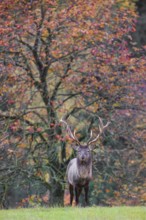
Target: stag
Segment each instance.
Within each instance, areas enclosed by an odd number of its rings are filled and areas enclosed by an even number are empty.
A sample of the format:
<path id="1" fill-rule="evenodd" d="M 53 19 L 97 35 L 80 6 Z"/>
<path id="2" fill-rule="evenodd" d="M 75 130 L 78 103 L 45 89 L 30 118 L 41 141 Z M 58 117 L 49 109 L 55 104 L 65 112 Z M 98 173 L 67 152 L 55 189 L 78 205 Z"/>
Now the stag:
<path id="1" fill-rule="evenodd" d="M 61 119 L 61 122 L 65 124 L 67 128 L 67 131 L 70 137 L 76 144 L 73 148 L 77 153 L 77 154 L 76 158 L 72 159 L 69 163 L 67 167 L 67 173 L 66 171 L 67 176 L 67 180 L 69 185 L 70 199 L 70 205 L 72 205 L 74 194 L 74 190 L 75 192 L 75 201 L 77 206 L 79 203 L 79 198 L 82 191 L 82 189 L 84 189 L 85 195 L 85 205 L 88 205 L 88 199 L 89 183 L 92 179 L 92 150 L 94 149 L 92 144 L 96 142 L 105 129 L 106 128 L 108 127 L 109 123 L 108 121 L 106 125 L 104 125 L 101 118 L 99 118 L 99 133 L 93 140 L 92 137 L 92 131 L 91 129 L 90 137 L 86 144 L 82 145 L 76 136 L 76 134 L 75 129 L 73 133 L 72 132 L 69 126 L 65 120 Z"/>

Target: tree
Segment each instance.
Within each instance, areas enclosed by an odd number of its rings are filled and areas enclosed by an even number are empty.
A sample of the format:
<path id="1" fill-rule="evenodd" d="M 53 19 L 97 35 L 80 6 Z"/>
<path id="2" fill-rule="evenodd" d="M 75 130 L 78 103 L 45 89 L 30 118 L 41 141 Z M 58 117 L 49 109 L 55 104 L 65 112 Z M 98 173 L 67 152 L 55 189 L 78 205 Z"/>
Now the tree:
<path id="1" fill-rule="evenodd" d="M 59 120 L 64 114 L 67 119 L 71 114 L 73 124 L 77 123 L 78 118 L 83 119 L 84 123 L 89 125 L 83 130 L 81 124 L 77 127 L 82 131 L 80 139 L 85 139 L 87 130 L 93 127 L 96 133 L 97 115 L 106 119 L 110 118 L 114 121 L 115 115 L 119 109 L 136 108 L 140 103 L 133 104 L 135 97 L 132 86 L 143 79 L 145 74 L 144 59 L 138 60 L 132 56 L 137 52 L 136 48 L 131 47 L 131 39 L 130 34 L 134 29 L 136 15 L 134 5 L 131 1 L 126 0 L 104 1 L 96 1 L 78 0 L 61 2 L 48 0 L 42 1 L 17 1 L 8 0 L 2 2 L 0 7 L 2 23 L 0 44 L 1 42 L 1 69 L 2 101 L 0 118 L 3 127 L 1 148 L 3 161 L 2 165 L 0 182 L 4 189 L 1 195 L 7 195 L 9 189 L 16 181 L 19 186 L 24 182 L 26 187 L 29 183 L 31 186 L 36 183 L 44 189 L 39 193 L 41 197 L 48 188 L 50 191 L 50 204 L 63 203 L 65 167 L 69 158 L 66 143 Z M 6 197 L 2 196 L 1 204 Z M 15 179 L 19 174 L 19 182 Z M 141 74 L 137 77 L 137 71 Z M 134 99 L 128 98 L 134 95 Z"/>

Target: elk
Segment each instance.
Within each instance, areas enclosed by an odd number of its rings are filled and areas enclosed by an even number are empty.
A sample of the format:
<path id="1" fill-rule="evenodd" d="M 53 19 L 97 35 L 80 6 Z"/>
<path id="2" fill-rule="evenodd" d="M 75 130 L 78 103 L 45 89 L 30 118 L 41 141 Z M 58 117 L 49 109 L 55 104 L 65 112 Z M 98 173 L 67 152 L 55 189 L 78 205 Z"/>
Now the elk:
<path id="1" fill-rule="evenodd" d="M 76 136 L 76 134 L 75 129 L 73 133 L 72 132 L 69 126 L 65 120 L 61 119 L 60 121 L 66 125 L 67 129 L 67 131 L 70 137 L 76 144 L 76 145 L 72 147 L 77 153 L 77 157 L 71 160 L 70 160 L 69 164 L 68 164 L 66 173 L 69 186 L 70 198 L 70 205 L 72 206 L 73 199 L 74 195 L 74 190 L 75 192 L 75 201 L 77 206 L 79 203 L 79 198 L 83 188 L 84 188 L 85 194 L 85 205 L 88 205 L 88 199 L 89 183 L 92 179 L 92 152 L 93 148 L 92 144 L 96 142 L 105 129 L 106 128 L 107 128 L 110 122 L 109 122 L 105 125 L 104 126 L 101 118 L 99 118 L 99 133 L 93 140 L 92 137 L 92 131 L 91 129 L 90 137 L 86 144 L 81 144 Z"/>

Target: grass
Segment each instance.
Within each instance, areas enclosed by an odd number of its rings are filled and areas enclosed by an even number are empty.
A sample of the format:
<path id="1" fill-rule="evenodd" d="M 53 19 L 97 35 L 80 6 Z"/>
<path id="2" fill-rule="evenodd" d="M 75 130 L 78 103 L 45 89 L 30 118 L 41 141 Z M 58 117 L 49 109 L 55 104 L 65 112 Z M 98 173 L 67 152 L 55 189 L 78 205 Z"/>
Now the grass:
<path id="1" fill-rule="evenodd" d="M 67 208 L 44 208 L 24 209 L 18 209 L 4 210 L 0 210 L 0 220 L 146 220 L 146 208 L 144 207 L 101 207 L 81 208 L 71 208 L 65 207 Z"/>

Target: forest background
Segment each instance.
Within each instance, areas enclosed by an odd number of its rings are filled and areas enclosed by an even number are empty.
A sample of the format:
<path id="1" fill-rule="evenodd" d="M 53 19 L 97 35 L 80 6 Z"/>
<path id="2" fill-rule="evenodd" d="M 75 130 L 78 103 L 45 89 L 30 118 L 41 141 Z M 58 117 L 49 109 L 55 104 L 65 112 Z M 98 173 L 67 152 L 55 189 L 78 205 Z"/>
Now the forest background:
<path id="1" fill-rule="evenodd" d="M 72 125 L 72 129 L 76 128 L 79 141 L 86 142 L 92 129 L 95 136 L 98 132 L 98 116 L 102 118 L 104 122 L 111 121 L 110 125 L 105 133 L 96 144 L 93 159 L 94 178 L 90 186 L 90 205 L 144 205 L 146 201 L 145 187 L 146 169 L 146 151 L 145 147 L 146 133 L 146 49 L 145 44 L 141 45 L 137 40 L 136 28 L 139 28 L 138 23 L 139 19 L 137 11 L 138 2 L 131 0 L 97 0 L 59 0 L 5 0 L 0 2 L 0 109 L 0 208 L 19 207 L 33 207 L 39 204 L 44 206 L 68 204 L 68 196 L 65 192 L 65 172 L 68 161 L 75 155 L 70 146 L 73 144 L 64 127 L 59 123 L 62 116 Z"/>

